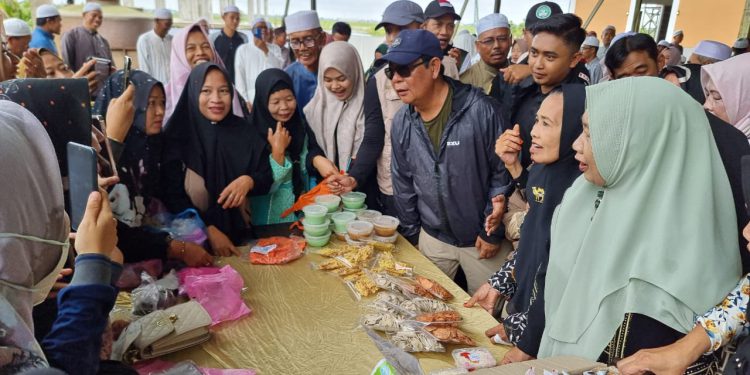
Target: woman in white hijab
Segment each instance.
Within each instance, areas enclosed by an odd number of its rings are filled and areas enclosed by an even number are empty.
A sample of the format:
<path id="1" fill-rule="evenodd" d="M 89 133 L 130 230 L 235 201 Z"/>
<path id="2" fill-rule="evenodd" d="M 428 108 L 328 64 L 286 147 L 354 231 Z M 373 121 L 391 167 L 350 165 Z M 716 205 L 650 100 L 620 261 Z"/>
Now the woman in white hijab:
<path id="1" fill-rule="evenodd" d="M 77 248 L 76 271 L 70 285 L 59 294 L 57 318 L 51 332 L 41 345 L 35 340 L 32 313 L 33 306 L 45 300 L 68 257 L 69 222 L 65 213 L 61 177 L 53 146 L 44 128 L 31 112 L 10 101 L 0 100 L 0 159 L 4 161 L 0 173 L 0 292 L 0 373 L 19 373 L 31 369 L 51 366 L 59 368 L 69 373 L 94 374 L 98 368 L 102 333 L 116 296 L 116 289 L 109 285 L 120 268 L 111 264 L 109 256 L 114 251 L 116 240 L 116 228 L 106 194 L 92 193 L 77 235 Z M 121 254 L 115 257 L 121 262 Z"/>
<path id="2" fill-rule="evenodd" d="M 340 170 L 347 170 L 350 160 L 355 157 L 361 143 L 364 133 L 364 72 L 360 58 L 355 48 L 347 42 L 334 42 L 327 45 L 321 52 L 318 74 L 318 85 L 314 97 L 304 108 L 304 113 L 309 124 L 315 135 L 317 142 L 325 153 L 326 157 L 334 162 Z"/>

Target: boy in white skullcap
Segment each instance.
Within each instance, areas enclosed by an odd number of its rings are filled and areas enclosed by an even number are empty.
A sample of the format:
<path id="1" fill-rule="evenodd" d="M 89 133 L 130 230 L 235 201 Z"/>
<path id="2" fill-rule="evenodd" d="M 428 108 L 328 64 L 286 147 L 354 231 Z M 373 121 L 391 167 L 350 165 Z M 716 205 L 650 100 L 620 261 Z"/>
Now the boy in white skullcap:
<path id="1" fill-rule="evenodd" d="M 601 62 L 598 56 L 598 51 L 600 48 L 599 40 L 594 36 L 587 36 L 581 46 L 581 51 L 586 67 L 589 71 L 590 84 L 595 84 L 599 82 L 603 75 Z"/>
<path id="2" fill-rule="evenodd" d="M 321 51 L 325 44 L 326 36 L 321 27 L 317 12 L 313 11 L 299 11 L 286 17 L 285 22 L 289 43 L 296 57 L 297 61 L 291 64 L 285 69 L 292 79 L 295 93 L 297 97 L 298 107 L 303 108 L 307 105 L 314 95 L 317 84 L 318 63 Z"/>
<path id="3" fill-rule="evenodd" d="M 219 56 L 224 63 L 233 84 L 235 81 L 235 75 L 234 62 L 237 49 L 243 44 L 249 42 L 246 35 L 238 31 L 240 20 L 240 11 L 238 7 L 234 5 L 228 5 L 223 9 L 222 18 L 224 22 L 224 27 L 218 33 L 212 34 L 210 38 Z"/>
<path id="4" fill-rule="evenodd" d="M 149 74 L 159 81 L 166 85 L 169 79 L 170 73 L 170 58 L 172 42 L 172 36 L 168 34 L 173 24 L 172 13 L 167 9 L 164 8 L 155 10 L 154 17 L 154 29 L 139 36 L 136 47 L 138 56 L 139 69 Z"/>

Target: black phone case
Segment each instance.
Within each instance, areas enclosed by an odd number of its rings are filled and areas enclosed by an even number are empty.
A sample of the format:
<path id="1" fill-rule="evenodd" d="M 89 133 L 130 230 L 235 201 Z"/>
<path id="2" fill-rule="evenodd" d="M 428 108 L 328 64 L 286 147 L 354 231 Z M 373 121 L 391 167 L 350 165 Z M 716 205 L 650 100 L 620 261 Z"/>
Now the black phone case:
<path id="1" fill-rule="evenodd" d="M 83 217 L 90 193 L 97 190 L 97 158 L 95 150 L 91 147 L 71 142 L 67 144 L 68 166 L 70 206 L 71 227 L 76 231 Z"/>

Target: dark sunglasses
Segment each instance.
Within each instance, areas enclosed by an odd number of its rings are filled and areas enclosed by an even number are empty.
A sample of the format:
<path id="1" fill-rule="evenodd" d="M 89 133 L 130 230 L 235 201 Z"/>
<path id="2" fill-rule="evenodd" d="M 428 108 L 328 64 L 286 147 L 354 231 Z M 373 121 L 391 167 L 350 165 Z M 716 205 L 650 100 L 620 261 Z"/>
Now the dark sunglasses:
<path id="1" fill-rule="evenodd" d="M 420 65 L 424 64 L 425 68 L 429 63 L 429 59 L 423 57 L 418 60 L 412 64 L 406 65 L 389 64 L 385 69 L 385 74 L 388 79 L 392 80 L 394 75 L 397 74 L 402 78 L 406 78 L 410 77 L 414 69 L 415 69 Z"/>

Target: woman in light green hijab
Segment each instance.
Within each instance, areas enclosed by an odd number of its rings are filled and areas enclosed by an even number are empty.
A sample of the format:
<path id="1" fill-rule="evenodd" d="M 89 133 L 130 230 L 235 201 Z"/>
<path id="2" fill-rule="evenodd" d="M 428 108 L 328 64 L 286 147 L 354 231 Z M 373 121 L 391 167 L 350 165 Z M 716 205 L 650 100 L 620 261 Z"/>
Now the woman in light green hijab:
<path id="1" fill-rule="evenodd" d="M 737 230 L 733 200 L 728 180 L 703 110 L 692 98 L 666 81 L 649 77 L 637 77 L 587 87 L 587 112 L 583 117 L 584 131 L 574 145 L 583 175 L 567 191 L 552 221 L 550 258 L 546 283 L 545 309 L 546 325 L 538 356 L 573 355 L 610 362 L 646 347 L 657 347 L 673 342 L 693 328 L 695 315 L 701 314 L 723 299 L 740 277 L 740 261 L 737 249 Z"/>

